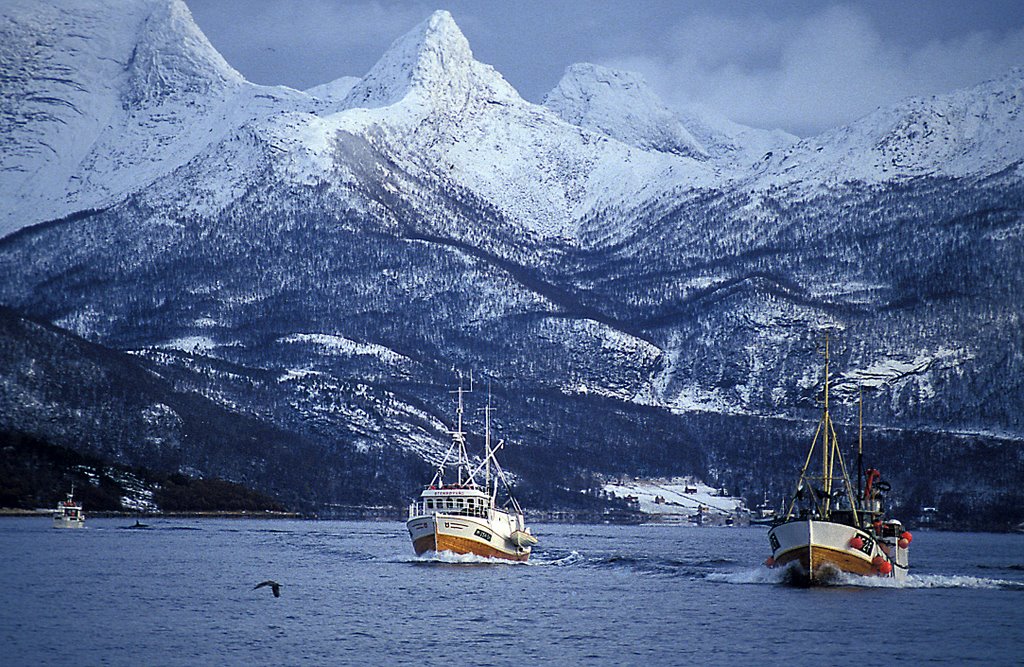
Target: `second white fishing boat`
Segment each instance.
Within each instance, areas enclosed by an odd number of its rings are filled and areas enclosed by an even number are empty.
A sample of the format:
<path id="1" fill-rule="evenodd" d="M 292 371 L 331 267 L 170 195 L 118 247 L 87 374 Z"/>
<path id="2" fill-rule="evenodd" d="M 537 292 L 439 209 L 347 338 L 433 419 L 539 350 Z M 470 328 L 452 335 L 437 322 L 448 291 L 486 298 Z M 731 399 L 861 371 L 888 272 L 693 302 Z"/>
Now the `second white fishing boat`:
<path id="1" fill-rule="evenodd" d="M 68 492 L 66 500 L 59 502 L 57 507 L 53 514 L 53 527 L 58 528 L 80 528 L 84 527 L 85 515 L 81 503 L 74 500 L 74 486 L 70 494 Z"/>
<path id="2" fill-rule="evenodd" d="M 826 336 L 825 355 L 824 410 L 793 495 L 784 514 L 775 521 L 768 535 L 773 554 L 765 562 L 770 567 L 788 566 L 801 583 L 814 584 L 831 580 L 841 573 L 905 579 L 909 568 L 909 546 L 913 536 L 895 519 L 886 520 L 882 494 L 889 490 L 876 469 L 866 470 L 866 481 L 862 479 L 863 463 L 862 435 L 858 437 L 858 482 L 855 489 L 848 474 L 829 411 L 829 344 Z M 821 454 L 820 475 L 813 473 L 811 465 L 819 445 Z M 861 400 L 860 434 L 863 433 Z"/>

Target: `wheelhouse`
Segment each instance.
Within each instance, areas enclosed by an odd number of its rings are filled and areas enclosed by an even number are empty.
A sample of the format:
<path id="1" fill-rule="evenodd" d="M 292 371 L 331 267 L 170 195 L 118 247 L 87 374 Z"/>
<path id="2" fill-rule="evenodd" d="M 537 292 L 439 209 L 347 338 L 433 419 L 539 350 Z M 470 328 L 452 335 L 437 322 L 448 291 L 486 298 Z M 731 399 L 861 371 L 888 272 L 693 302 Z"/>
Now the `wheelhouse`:
<path id="1" fill-rule="evenodd" d="M 439 514 L 451 516 L 470 516 L 485 519 L 489 519 L 493 507 L 492 500 L 481 488 L 475 486 L 461 487 L 455 487 L 428 488 L 423 491 L 419 499 L 410 506 L 410 516 L 423 516 Z"/>

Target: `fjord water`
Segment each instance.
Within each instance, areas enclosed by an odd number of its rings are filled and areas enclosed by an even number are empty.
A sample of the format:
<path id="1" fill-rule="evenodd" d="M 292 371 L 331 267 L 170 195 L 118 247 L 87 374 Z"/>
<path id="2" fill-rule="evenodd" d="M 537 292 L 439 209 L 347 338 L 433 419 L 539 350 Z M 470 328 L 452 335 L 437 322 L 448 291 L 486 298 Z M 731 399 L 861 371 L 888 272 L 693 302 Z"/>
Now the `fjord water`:
<path id="1" fill-rule="evenodd" d="M 765 529 L 651 526 L 540 525 L 534 528 L 543 541 L 529 565 L 500 564 L 455 558 L 415 558 L 401 523 L 153 519 L 149 530 L 125 530 L 128 519 L 90 519 L 85 530 L 54 530 L 46 518 L 0 520 L 3 585 L 0 589 L 0 660 L 5 665 L 243 665 L 268 664 L 381 665 L 506 665 L 539 664 L 634 665 L 857 664 L 894 661 L 904 664 L 1019 664 L 1024 658 L 1024 535 L 916 532 L 913 547 L 914 571 L 905 587 L 852 581 L 814 590 L 785 585 L 779 574 L 756 565 L 768 554 Z M 268 578 L 283 583 L 280 599 L 253 585 Z"/>

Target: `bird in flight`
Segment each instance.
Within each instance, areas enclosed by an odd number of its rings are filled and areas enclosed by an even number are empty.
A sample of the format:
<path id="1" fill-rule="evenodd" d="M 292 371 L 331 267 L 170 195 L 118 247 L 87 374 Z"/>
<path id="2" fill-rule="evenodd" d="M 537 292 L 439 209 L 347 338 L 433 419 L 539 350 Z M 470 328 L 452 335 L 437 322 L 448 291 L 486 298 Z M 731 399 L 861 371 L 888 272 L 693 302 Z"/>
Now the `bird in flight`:
<path id="1" fill-rule="evenodd" d="M 266 586 L 270 586 L 272 591 L 275 598 L 280 597 L 280 586 L 282 585 L 275 581 L 271 580 L 266 580 L 256 585 L 253 590 L 255 590 Z"/>

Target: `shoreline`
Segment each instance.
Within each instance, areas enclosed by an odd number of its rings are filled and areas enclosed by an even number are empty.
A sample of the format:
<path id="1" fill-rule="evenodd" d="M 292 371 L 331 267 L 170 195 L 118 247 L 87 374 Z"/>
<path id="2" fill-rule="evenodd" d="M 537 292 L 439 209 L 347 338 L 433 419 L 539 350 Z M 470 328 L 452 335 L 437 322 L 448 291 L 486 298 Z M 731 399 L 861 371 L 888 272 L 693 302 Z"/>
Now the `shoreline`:
<path id="1" fill-rule="evenodd" d="M 174 518 L 199 518 L 298 519 L 311 518 L 297 512 L 271 511 L 208 511 L 186 512 L 146 512 L 104 511 L 86 512 L 86 518 L 135 518 L 139 519 Z M 9 517 L 52 517 L 54 509 L 44 509 L 0 508 L 0 518 Z"/>

